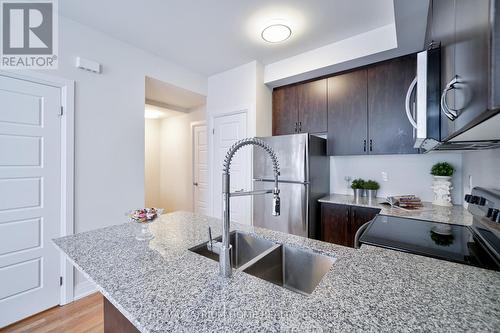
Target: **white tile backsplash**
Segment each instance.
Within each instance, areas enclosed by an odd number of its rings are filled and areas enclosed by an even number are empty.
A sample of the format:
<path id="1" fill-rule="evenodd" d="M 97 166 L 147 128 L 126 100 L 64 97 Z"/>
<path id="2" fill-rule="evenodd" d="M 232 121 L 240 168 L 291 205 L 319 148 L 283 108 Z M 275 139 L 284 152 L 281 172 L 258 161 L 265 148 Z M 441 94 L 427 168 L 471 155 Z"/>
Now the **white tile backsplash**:
<path id="1" fill-rule="evenodd" d="M 345 177 L 369 179 L 375 180 L 380 183 L 380 189 L 378 195 L 382 197 L 390 195 L 413 194 L 417 195 L 424 201 L 433 201 L 433 193 L 431 188 L 432 182 L 432 177 L 430 171 L 432 165 L 438 162 L 446 161 L 452 164 L 456 170 L 453 177 L 453 184 L 452 199 L 454 203 L 461 204 L 463 191 L 462 180 L 462 153 L 444 153 L 432 152 L 427 154 L 413 155 L 382 155 L 360 156 L 334 156 L 330 157 L 330 193 L 351 194 L 352 190 L 348 187 Z"/>

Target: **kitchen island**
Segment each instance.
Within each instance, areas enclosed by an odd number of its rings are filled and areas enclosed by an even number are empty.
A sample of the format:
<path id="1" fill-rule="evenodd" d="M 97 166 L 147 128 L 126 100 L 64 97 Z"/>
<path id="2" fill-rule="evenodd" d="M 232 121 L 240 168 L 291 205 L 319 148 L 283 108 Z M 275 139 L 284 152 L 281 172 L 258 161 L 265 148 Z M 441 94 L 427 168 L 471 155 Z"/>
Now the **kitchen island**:
<path id="1" fill-rule="evenodd" d="M 261 238 L 334 257 L 334 263 L 311 295 L 302 295 L 237 270 L 231 279 L 219 278 L 217 262 L 187 250 L 207 240 L 207 229 L 210 224 L 214 236 L 221 234 L 221 220 L 183 212 L 177 212 L 164 215 L 149 227 L 156 237 L 150 241 L 135 241 L 136 224 L 127 223 L 56 239 L 55 243 L 87 278 L 92 281 L 111 304 L 141 332 L 178 332 L 247 331 L 251 332 L 328 331 L 362 332 L 429 331 L 454 332 L 464 331 L 499 332 L 500 325 L 500 273 L 474 267 L 364 245 L 358 250 L 305 238 L 233 223 L 232 229 L 249 233 Z"/>

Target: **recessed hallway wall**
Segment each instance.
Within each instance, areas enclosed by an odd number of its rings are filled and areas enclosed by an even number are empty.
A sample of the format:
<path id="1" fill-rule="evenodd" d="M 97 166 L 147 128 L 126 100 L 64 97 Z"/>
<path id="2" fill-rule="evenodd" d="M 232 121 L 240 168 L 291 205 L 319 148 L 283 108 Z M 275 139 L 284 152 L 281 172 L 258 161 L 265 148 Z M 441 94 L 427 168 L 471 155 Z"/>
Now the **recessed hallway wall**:
<path id="1" fill-rule="evenodd" d="M 149 207 L 162 207 L 168 212 L 181 210 L 193 212 L 192 143 L 191 123 L 206 120 L 205 105 L 188 113 L 162 119 L 146 119 L 146 153 L 152 156 L 146 156 L 145 175 L 145 204 Z"/>

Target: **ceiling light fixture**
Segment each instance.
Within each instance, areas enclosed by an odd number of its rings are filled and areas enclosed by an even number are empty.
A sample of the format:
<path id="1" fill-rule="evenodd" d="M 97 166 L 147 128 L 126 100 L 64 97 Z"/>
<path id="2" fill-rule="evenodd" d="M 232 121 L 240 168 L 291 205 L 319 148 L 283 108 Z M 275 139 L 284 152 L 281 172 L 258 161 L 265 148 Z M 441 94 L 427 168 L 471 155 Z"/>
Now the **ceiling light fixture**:
<path id="1" fill-rule="evenodd" d="M 270 43 L 277 43 L 282 42 L 290 38 L 292 32 L 289 26 L 288 26 L 284 24 L 272 24 L 263 29 L 263 30 L 261 34 L 262 39 Z"/>

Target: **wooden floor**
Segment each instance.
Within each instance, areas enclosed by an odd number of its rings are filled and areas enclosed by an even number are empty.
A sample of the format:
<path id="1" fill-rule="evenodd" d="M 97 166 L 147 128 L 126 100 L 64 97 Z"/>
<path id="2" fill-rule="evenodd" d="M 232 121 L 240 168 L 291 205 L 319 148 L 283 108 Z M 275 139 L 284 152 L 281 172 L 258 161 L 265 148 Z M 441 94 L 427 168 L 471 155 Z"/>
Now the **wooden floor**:
<path id="1" fill-rule="evenodd" d="M 99 293 L 95 293 L 67 305 L 55 307 L 11 325 L 5 328 L 0 330 L 1 333 L 18 333 L 22 332 L 45 333 L 51 332 L 52 333 L 60 332 L 69 333 L 100 333 L 104 332 L 103 319 L 103 296 Z"/>

